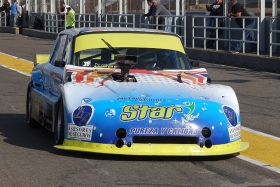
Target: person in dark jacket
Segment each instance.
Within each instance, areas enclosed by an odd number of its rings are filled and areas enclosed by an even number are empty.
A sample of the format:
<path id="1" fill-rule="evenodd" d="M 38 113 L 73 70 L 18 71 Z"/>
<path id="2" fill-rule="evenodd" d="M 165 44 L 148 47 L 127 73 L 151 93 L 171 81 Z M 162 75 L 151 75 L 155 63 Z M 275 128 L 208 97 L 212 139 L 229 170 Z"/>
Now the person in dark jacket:
<path id="1" fill-rule="evenodd" d="M 61 19 L 58 24 L 59 24 L 59 27 L 62 27 L 64 31 L 66 16 L 68 4 L 67 6 L 64 1 L 61 1 L 60 4 L 60 11 L 57 12 L 57 14 L 59 14 Z"/>
<path id="2" fill-rule="evenodd" d="M 34 17 L 34 21 L 32 27 L 34 29 L 42 29 L 42 22 L 40 18 L 36 15 Z"/>
<path id="3" fill-rule="evenodd" d="M 224 5 L 222 0 L 216 0 L 216 2 L 210 5 L 206 5 L 206 10 L 210 12 L 209 16 L 212 16 L 214 18 L 210 17 L 206 23 L 206 27 L 216 27 L 216 19 L 214 16 L 224 16 L 223 15 L 224 8 L 223 10 Z M 209 38 L 216 38 L 216 29 L 210 29 L 208 28 L 205 30 L 210 32 Z M 208 40 L 206 44 L 207 49 L 208 48 L 212 48 L 215 41 L 216 40 Z M 223 18 L 218 18 L 218 27 L 222 27 L 223 25 Z M 222 34 L 222 29 L 218 29 L 218 33 L 220 37 Z"/>
<path id="4" fill-rule="evenodd" d="M 4 4 L 2 5 L 1 10 L 2 11 L 4 11 L 6 15 L 6 26 L 10 26 L 10 10 L 11 10 L 9 1 L 7 0 L 6 0 Z"/>
<path id="5" fill-rule="evenodd" d="M 208 4 L 206 4 L 206 10 L 210 12 L 209 15 L 210 16 L 223 16 L 223 5 L 222 0 L 216 0 L 216 2 L 210 5 Z M 215 25 L 215 20 L 217 20 L 213 17 L 213 18 L 210 17 L 206 23 L 206 27 L 214 27 Z M 206 29 L 209 31 L 211 31 L 211 29 Z"/>
<path id="6" fill-rule="evenodd" d="M 232 8 L 231 14 L 230 12 L 227 16 L 228 17 L 238 17 L 236 18 L 235 18 L 236 24 L 241 28 L 243 28 L 243 23 L 242 18 L 237 18 L 241 16 L 246 16 L 250 17 L 251 15 L 242 7 L 240 3 L 237 2 L 237 0 L 230 0 L 230 4 Z M 251 18 L 245 18 L 245 28 L 248 29 L 253 29 L 255 26 L 255 20 Z M 252 41 L 256 41 L 256 40 L 254 36 L 254 31 L 250 30 L 245 30 L 245 36 L 244 40 L 250 39 L 248 40 Z M 238 41 L 235 48 L 236 49 L 230 52 L 237 55 L 241 50 L 243 46 L 243 42 L 241 41 L 239 43 Z M 250 52 L 254 53 L 257 51 L 257 47 L 256 43 L 250 43 L 250 46 L 251 48 Z M 239 40 L 243 40 L 243 31 L 240 36 Z"/>
<path id="7" fill-rule="evenodd" d="M 148 1 L 147 2 L 150 7 L 149 12 L 146 14 L 142 14 L 142 16 L 146 17 L 153 16 L 155 14 L 156 8 L 157 7 L 153 6 L 153 3 Z"/>

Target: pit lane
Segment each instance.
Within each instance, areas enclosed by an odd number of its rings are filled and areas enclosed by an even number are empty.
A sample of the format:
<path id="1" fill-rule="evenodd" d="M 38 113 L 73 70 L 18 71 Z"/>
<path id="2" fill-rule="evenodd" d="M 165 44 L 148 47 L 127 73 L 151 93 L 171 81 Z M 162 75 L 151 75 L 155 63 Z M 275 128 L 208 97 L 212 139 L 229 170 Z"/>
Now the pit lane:
<path id="1" fill-rule="evenodd" d="M 1 33 L 1 43 L 0 52 L 15 56 L 16 58 L 2 54 L 0 56 L 0 64 L 15 70 L 14 71 L 0 66 L 0 92 L 1 96 L 0 111 L 0 186 L 280 186 L 280 174 L 240 159 L 234 156 L 212 157 L 141 157 L 116 156 L 62 151 L 53 148 L 53 135 L 44 128 L 34 129 L 27 128 L 25 113 L 25 101 L 27 85 L 30 77 L 15 71 L 29 73 L 32 64 L 19 59 L 33 60 L 34 50 L 41 54 L 47 54 L 51 52 L 54 44 L 54 40 L 46 40 Z M 236 92 L 240 103 L 242 125 L 249 128 L 278 137 L 280 137 L 279 121 L 280 121 L 279 108 L 280 76 L 276 74 L 257 72 L 232 67 L 220 66 L 207 63 L 201 63 L 201 67 L 207 68 L 213 82 L 232 86 Z M 250 149 L 240 154 L 257 160 L 280 169 L 280 152 L 279 141 L 248 131 L 242 131 L 242 140 L 250 142 Z"/>

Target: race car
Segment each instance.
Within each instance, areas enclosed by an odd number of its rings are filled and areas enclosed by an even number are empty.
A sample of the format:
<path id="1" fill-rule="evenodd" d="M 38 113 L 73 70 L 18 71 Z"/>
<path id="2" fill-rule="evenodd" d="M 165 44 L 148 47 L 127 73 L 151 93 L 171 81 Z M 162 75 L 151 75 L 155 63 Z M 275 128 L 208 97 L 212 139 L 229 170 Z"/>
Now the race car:
<path id="1" fill-rule="evenodd" d="M 241 125 L 239 104 L 235 93 L 231 87 L 223 85 L 213 84 L 205 68 L 194 67 L 196 63 L 190 62 L 180 37 L 176 34 L 158 30 L 126 28 L 101 28 L 77 28 L 65 30 L 58 34 L 53 51 L 51 55 L 37 55 L 31 75 L 31 80 L 27 88 L 26 111 L 29 126 L 33 128 L 41 125 L 54 133 L 54 147 L 59 149 L 99 153 L 131 155 L 154 155 L 197 156 L 224 155 L 236 153 L 248 148 L 249 144 L 241 141 Z M 42 62 L 42 59 L 49 59 Z"/>

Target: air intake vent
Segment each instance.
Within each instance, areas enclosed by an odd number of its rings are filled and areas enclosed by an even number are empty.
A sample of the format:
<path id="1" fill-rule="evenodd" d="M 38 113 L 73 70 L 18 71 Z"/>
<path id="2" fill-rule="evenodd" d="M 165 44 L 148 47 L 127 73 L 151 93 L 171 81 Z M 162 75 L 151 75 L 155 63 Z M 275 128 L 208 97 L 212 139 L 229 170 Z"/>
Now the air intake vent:
<path id="1" fill-rule="evenodd" d="M 136 143 L 143 143 L 160 144 L 197 144 L 198 142 L 198 137 L 188 137 L 170 136 L 134 136 L 133 138 L 133 142 Z"/>

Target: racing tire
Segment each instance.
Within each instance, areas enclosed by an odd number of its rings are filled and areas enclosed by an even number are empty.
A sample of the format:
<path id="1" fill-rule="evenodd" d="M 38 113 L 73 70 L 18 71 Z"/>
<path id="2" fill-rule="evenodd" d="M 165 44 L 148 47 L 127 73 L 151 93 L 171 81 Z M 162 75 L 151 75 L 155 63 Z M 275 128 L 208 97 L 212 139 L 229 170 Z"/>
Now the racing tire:
<path id="1" fill-rule="evenodd" d="M 63 143 L 64 139 L 64 129 L 65 125 L 64 112 L 63 100 L 61 97 L 58 101 L 58 105 L 57 106 L 55 119 L 54 130 L 54 137 L 55 145 L 61 145 Z"/>
<path id="2" fill-rule="evenodd" d="M 32 81 L 31 81 L 28 86 L 27 90 L 26 103 L 26 114 L 28 126 L 31 128 L 36 128 L 40 126 L 38 122 L 31 117 L 32 108 L 31 97 L 31 93 Z"/>

